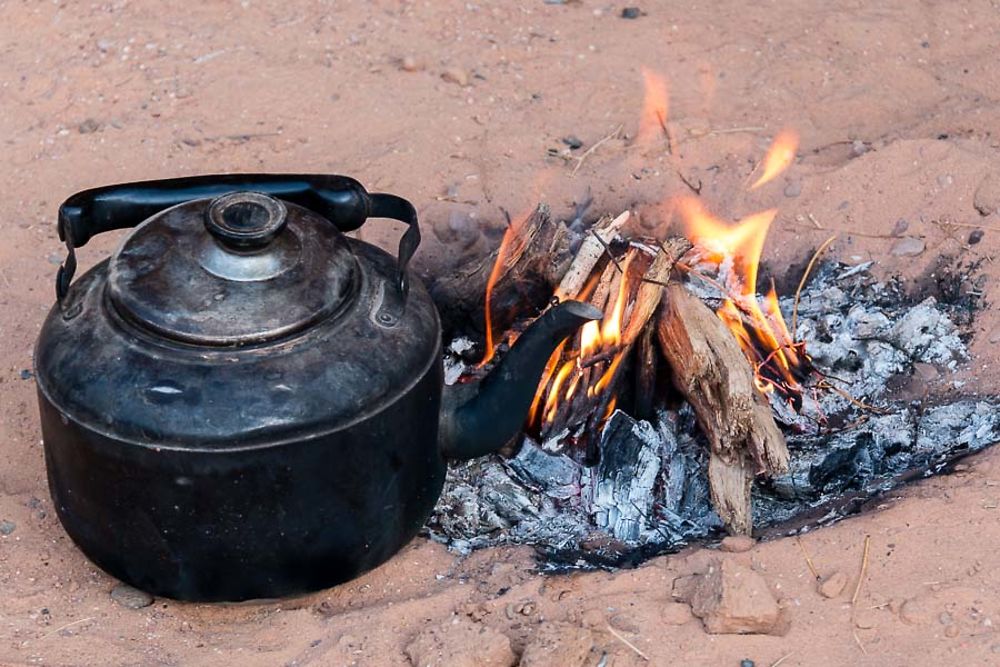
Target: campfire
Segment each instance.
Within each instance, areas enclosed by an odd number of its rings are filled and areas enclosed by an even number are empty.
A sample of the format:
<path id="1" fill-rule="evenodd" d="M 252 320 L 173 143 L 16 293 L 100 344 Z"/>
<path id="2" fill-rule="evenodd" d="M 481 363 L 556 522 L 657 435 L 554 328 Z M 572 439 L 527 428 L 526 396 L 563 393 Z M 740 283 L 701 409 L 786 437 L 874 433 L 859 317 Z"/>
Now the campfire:
<path id="1" fill-rule="evenodd" d="M 884 296 L 894 288 L 875 282 L 865 265 L 848 266 L 819 260 L 834 238 L 818 248 L 792 294 L 779 295 L 774 284 L 758 285 L 761 254 L 777 209 L 753 211 L 732 222 L 722 220 L 697 193 L 671 197 L 662 210 L 671 215 L 679 234 L 658 239 L 635 234 L 637 213 L 627 211 L 591 223 L 554 221 L 546 205 L 510 222 L 496 252 L 437 282 L 437 296 L 466 318 L 478 310 L 484 318 L 483 344 L 462 335 L 453 340 L 446 362 L 449 382 L 463 382 L 483 374 L 548 305 L 569 299 L 588 302 L 603 311 L 603 320 L 587 324 L 553 353 L 541 378 L 521 440 L 510 445 L 506 459 L 454 469 L 431 532 L 459 548 L 508 541 L 529 543 L 563 554 L 622 552 L 638 545 L 674 546 L 722 527 L 738 535 L 812 510 L 849 488 L 867 495 L 890 485 L 909 470 L 927 468 L 987 442 L 1000 425 L 984 405 L 954 403 L 915 415 L 903 406 L 875 405 L 891 379 L 924 359 L 953 366 L 966 357 L 965 349 L 946 307 L 930 298 L 915 305 L 902 294 L 888 308 Z M 645 70 L 646 94 L 636 145 L 659 141 L 672 151 L 665 81 Z M 764 189 L 793 164 L 798 145 L 795 132 L 781 131 L 744 183 L 745 191 Z M 974 433 L 958 433 L 948 414 L 966 409 L 983 416 Z M 759 521 L 750 494 L 756 484 Z M 876 461 L 879 452 L 895 460 Z M 469 285 L 486 286 L 472 295 Z"/>

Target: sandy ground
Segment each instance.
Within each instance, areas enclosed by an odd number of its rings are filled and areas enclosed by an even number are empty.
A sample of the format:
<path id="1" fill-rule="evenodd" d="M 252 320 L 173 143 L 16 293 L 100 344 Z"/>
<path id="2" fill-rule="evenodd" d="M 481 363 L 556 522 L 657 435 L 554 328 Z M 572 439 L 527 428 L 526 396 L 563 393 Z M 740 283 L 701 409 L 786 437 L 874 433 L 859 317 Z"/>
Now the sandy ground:
<path id="1" fill-rule="evenodd" d="M 458 620 L 502 632 L 520 653 L 544 620 L 590 627 L 596 644 L 586 664 L 639 664 L 738 665 L 745 657 L 761 665 L 875 665 L 1000 664 L 1000 555 L 1000 452 L 987 452 L 950 477 L 929 480 L 880 500 L 869 513 L 801 539 L 822 574 L 843 571 L 850 583 L 836 599 L 821 598 L 795 540 L 768 541 L 747 554 L 722 554 L 706 549 L 655 560 L 635 571 L 544 577 L 533 572 L 530 552 L 492 549 L 461 560 L 420 539 L 390 563 L 351 584 L 294 600 L 234 605 L 192 605 L 163 600 L 137 611 L 118 606 L 108 595 L 115 582 L 86 561 L 61 530 L 48 499 L 30 367 L 33 342 L 54 296 L 52 280 L 62 253 L 52 224 L 59 201 L 78 189 L 118 181 L 224 171 L 343 172 L 416 201 L 428 231 L 418 268 L 427 275 L 495 243 L 505 209 L 516 215 L 542 197 L 564 216 L 590 191 L 596 212 L 637 206 L 649 231 L 661 231 L 659 201 L 685 191 L 678 170 L 722 213 L 734 215 L 777 204 L 782 210 L 765 252 L 771 272 L 780 277 L 834 231 L 843 231 L 832 252 L 845 261 L 875 260 L 882 271 L 924 282 L 943 268 L 979 262 L 988 300 L 995 298 L 1000 215 L 977 212 L 1000 173 L 1000 69 L 995 66 L 1000 17 L 996 2 L 643 3 L 638 19 L 620 18 L 622 7 L 601 2 L 311 2 L 0 1 L 0 193 L 0 519 L 14 528 L 0 539 L 0 663 L 55 665 L 407 665 L 404 648 L 422 629 Z M 786 636 L 711 636 L 670 602 L 671 581 L 718 557 L 740 559 L 762 574 L 792 618 Z M 674 154 L 631 146 L 641 103 L 641 64 L 662 71 L 670 81 Z M 974 323 L 973 361 L 957 375 L 927 382 L 930 393 L 952 392 L 955 377 L 967 382 L 961 390 L 997 391 L 998 314 L 988 308 Z M 777 129 L 789 124 L 802 132 L 799 158 L 787 176 L 745 198 L 739 187 Z M 893 255 L 899 219 L 926 248 L 914 258 Z M 870 564 L 852 615 L 851 604 L 865 535 L 871 535 Z M 85 265 L 106 256 L 116 241 L 114 233 L 82 250 Z M 378 222 L 364 237 L 383 244 L 399 231 Z M 560 139 L 577 135 L 585 146 L 570 153 Z M 576 160 L 621 125 L 621 133 Z"/>

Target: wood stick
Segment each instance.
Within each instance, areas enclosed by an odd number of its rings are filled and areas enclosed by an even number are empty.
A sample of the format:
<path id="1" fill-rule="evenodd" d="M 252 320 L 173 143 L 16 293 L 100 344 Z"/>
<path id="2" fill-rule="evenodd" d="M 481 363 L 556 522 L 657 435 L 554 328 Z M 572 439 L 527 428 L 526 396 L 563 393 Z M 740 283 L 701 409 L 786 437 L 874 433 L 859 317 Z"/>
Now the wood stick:
<path id="1" fill-rule="evenodd" d="M 692 246 L 686 238 L 674 237 L 666 241 L 643 276 L 634 304 L 622 337 L 623 348 L 632 345 L 644 329 L 660 303 L 664 290 L 664 285 L 669 282 L 671 272 L 675 264 Z"/>
<path id="2" fill-rule="evenodd" d="M 657 325 L 658 338 L 665 357 L 670 365 L 675 385 L 693 407 L 698 421 L 710 444 L 709 479 L 713 503 L 729 530 L 735 534 L 750 534 L 752 526 L 750 489 L 754 474 L 778 475 L 788 470 L 788 451 L 783 435 L 776 425 L 766 400 L 756 388 L 752 368 L 723 322 L 700 300 L 680 284 L 668 286 Z"/>
<path id="3" fill-rule="evenodd" d="M 635 368 L 635 379 L 636 395 L 634 411 L 636 419 L 650 420 L 653 416 L 657 367 L 657 355 L 654 334 L 654 327 L 646 326 L 638 339 Z"/>
<path id="4" fill-rule="evenodd" d="M 630 217 L 629 211 L 625 211 L 615 218 L 604 218 L 596 223 L 590 233 L 584 239 L 577 253 L 566 272 L 563 276 L 555 292 L 555 296 L 561 300 L 571 299 L 578 295 L 586 282 L 593 272 L 600 259 L 605 252 L 605 245 L 610 244 Z"/>
<path id="5" fill-rule="evenodd" d="M 522 221 L 515 221 L 506 237 L 507 247 L 502 256 L 491 298 L 491 312 L 494 332 L 498 339 L 519 317 L 529 317 L 544 308 L 571 261 L 569 246 L 569 231 L 565 224 L 552 220 L 548 205 L 540 204 L 532 214 Z M 432 290 L 436 300 L 441 306 L 441 315 L 447 331 L 466 325 L 471 317 L 477 328 L 482 329 L 486 288 L 491 273 L 501 253 L 499 247 L 487 256 L 471 262 L 436 281 Z"/>

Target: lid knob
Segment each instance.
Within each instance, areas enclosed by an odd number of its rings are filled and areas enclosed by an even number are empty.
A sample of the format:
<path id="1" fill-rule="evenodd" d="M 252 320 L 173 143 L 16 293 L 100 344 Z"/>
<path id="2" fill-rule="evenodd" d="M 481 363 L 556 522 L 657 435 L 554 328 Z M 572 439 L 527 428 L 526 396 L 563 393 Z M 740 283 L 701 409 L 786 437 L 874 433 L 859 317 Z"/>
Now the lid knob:
<path id="1" fill-rule="evenodd" d="M 234 192 L 217 197 L 211 201 L 206 212 L 205 225 L 209 232 L 219 240 L 226 247 L 238 250 L 249 250 L 266 246 L 285 226 L 287 219 L 287 210 L 283 202 L 275 198 L 256 192 Z"/>

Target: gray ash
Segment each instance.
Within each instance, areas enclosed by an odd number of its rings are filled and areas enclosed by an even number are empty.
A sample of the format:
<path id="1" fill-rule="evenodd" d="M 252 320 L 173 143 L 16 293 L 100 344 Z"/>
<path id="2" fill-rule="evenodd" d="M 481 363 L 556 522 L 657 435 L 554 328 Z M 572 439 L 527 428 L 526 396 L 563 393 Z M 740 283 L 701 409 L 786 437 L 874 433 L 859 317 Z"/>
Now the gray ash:
<path id="1" fill-rule="evenodd" d="M 979 306 L 977 282 L 938 270 L 915 299 L 895 280 L 880 282 L 869 273 L 870 263 L 852 266 L 827 261 L 802 293 L 797 314 L 796 338 L 804 341 L 818 373 L 798 413 L 778 398 L 771 401 L 775 416 L 785 432 L 792 458 L 789 474 L 754 485 L 754 522 L 759 533 L 770 534 L 798 530 L 839 519 L 872 498 L 908 480 L 939 473 L 949 462 L 1000 441 L 1000 397 L 967 395 L 955 400 L 900 398 L 902 388 L 929 368 L 955 391 L 962 385 L 946 376 L 968 360 L 965 328 Z M 552 443 L 536 443 L 526 436 L 517 455 L 509 459 L 495 456 L 450 467 L 442 499 L 425 529 L 430 536 L 461 552 L 491 545 L 534 545 L 545 568 L 625 565 L 722 533 L 722 522 L 710 505 L 707 475 L 707 445 L 687 404 L 673 411 L 662 405 L 651 420 L 638 420 L 618 410 L 603 428 L 600 464 L 589 469 L 565 454 L 553 454 Z M 457 342 L 448 364 L 456 378 L 469 343 Z M 691 282 L 689 288 L 710 303 L 718 297 L 708 285 Z M 792 321 L 793 299 L 780 302 L 786 321 Z M 949 274 L 952 285 L 937 278 Z"/>

